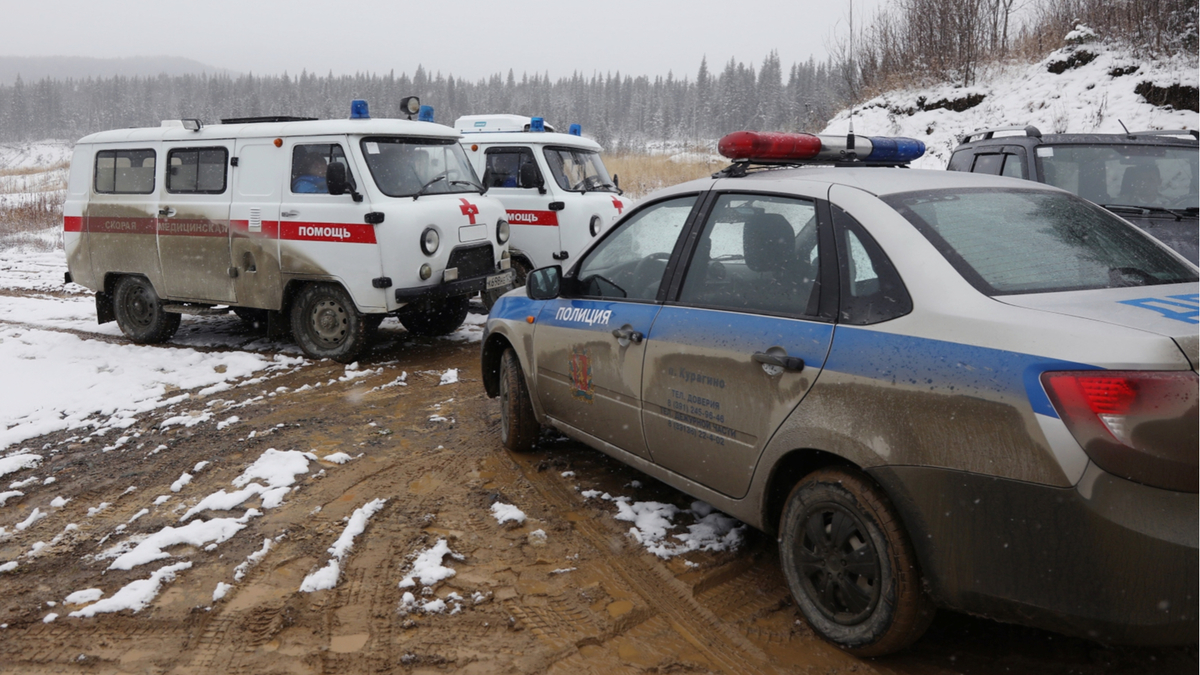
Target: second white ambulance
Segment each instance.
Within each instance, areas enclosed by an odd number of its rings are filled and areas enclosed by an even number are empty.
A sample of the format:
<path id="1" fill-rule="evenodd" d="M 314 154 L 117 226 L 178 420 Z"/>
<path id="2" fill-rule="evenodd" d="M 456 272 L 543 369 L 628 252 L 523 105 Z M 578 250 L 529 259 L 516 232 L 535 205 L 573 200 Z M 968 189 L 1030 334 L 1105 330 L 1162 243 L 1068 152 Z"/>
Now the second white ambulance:
<path id="1" fill-rule="evenodd" d="M 353 102 L 350 119 L 246 118 L 206 126 L 195 120 L 166 121 L 161 127 L 107 131 L 81 138 L 74 150 L 63 217 L 69 280 L 94 290 L 99 322 L 114 320 L 134 343 L 167 341 L 179 326 L 181 314 L 235 313 L 249 321 L 264 321 L 275 334 L 289 329 L 306 355 L 346 362 L 354 360 L 384 316 L 395 315 L 411 333 L 433 335 L 449 333 L 463 323 L 471 294 L 510 286 L 508 227 L 501 202 L 486 193 L 453 129 L 423 121 L 370 118 L 365 100 Z"/>

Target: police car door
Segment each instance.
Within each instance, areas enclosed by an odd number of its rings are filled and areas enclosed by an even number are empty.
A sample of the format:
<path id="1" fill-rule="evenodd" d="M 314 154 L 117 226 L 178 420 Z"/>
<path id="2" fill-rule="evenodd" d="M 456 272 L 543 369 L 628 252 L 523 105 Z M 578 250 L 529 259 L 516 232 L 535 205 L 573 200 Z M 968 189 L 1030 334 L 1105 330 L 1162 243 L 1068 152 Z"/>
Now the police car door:
<path id="1" fill-rule="evenodd" d="M 580 260 L 574 273 L 573 290 L 546 304 L 539 314 L 534 334 L 537 374 L 536 392 L 546 414 L 554 420 L 632 454 L 648 458 L 641 425 L 640 396 L 645 339 L 661 306 L 660 292 L 665 270 L 698 200 L 690 194 L 647 205 L 622 223 Z"/>
<path id="2" fill-rule="evenodd" d="M 654 462 L 733 498 L 745 495 L 758 459 L 770 437 L 802 399 L 821 371 L 833 336 L 833 297 L 821 295 L 822 285 L 836 289 L 836 267 L 825 270 L 835 283 L 821 285 L 823 262 L 830 247 L 827 218 L 818 216 L 817 201 L 781 196 L 725 193 L 716 197 L 683 276 L 672 284 L 679 284 L 678 299 L 664 306 L 647 337 L 643 403 L 643 418 L 648 448 Z"/>
<path id="3" fill-rule="evenodd" d="M 232 141 L 202 141 L 166 147 L 166 165 L 164 182 L 160 192 L 157 226 L 159 250 L 166 295 L 171 298 L 226 303 L 236 301 L 233 273 L 231 269 L 229 216 L 231 197 L 228 180 Z"/>
<path id="4" fill-rule="evenodd" d="M 485 168 L 483 176 L 490 195 L 500 199 L 505 208 L 512 235 L 512 247 L 526 254 L 534 268 L 555 264 L 552 255 L 562 250 L 560 242 L 559 211 L 551 208 L 555 198 L 538 165 L 532 149 L 524 146 L 502 146 L 489 148 L 485 152 Z"/>

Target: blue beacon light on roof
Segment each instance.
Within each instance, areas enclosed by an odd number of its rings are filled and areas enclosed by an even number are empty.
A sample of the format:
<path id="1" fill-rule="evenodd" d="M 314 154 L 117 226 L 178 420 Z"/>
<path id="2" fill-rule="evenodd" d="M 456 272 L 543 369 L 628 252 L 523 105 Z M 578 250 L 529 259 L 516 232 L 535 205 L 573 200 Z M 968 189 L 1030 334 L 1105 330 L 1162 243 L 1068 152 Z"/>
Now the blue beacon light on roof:
<path id="1" fill-rule="evenodd" d="M 530 122 L 529 132 L 544 132 L 545 130 L 544 119 L 540 117 L 532 117 Z"/>
<path id="2" fill-rule="evenodd" d="M 418 121 L 429 122 L 434 122 L 434 110 L 433 106 L 425 105 L 421 105 L 418 114 Z"/>
<path id="3" fill-rule="evenodd" d="M 571 124 L 569 127 L 568 132 L 570 135 L 581 136 L 582 129 L 580 124 Z"/>
<path id="4" fill-rule="evenodd" d="M 357 99 L 352 101 L 351 108 L 350 119 L 370 119 L 367 100 Z"/>
<path id="5" fill-rule="evenodd" d="M 871 143 L 872 150 L 864 160 L 869 161 L 897 162 L 904 163 L 910 162 L 922 156 L 926 150 L 925 144 L 919 140 L 903 137 L 868 137 Z"/>

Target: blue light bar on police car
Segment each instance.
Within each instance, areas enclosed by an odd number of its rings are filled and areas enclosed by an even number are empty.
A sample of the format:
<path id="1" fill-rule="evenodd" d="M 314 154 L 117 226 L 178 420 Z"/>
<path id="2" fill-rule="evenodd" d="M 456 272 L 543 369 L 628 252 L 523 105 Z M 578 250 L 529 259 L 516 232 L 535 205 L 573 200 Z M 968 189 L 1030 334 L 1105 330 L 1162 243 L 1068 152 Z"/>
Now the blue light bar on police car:
<path id="1" fill-rule="evenodd" d="M 367 100 L 357 99 L 356 100 L 352 100 L 351 107 L 350 119 L 370 119 Z"/>
<path id="2" fill-rule="evenodd" d="M 872 148 L 871 153 L 864 157 L 864 161 L 892 162 L 903 163 L 910 162 L 922 156 L 926 150 L 926 146 L 922 141 L 905 137 L 870 137 Z"/>
<path id="3" fill-rule="evenodd" d="M 581 136 L 582 128 L 580 124 L 571 124 L 569 127 L 568 132 L 570 135 Z"/>
<path id="4" fill-rule="evenodd" d="M 427 105 L 420 105 L 418 116 L 418 121 L 429 122 L 434 122 L 434 110 L 433 106 Z"/>
<path id="5" fill-rule="evenodd" d="M 922 156 L 926 149 L 924 143 L 918 140 L 904 137 L 871 137 L 852 135 L 814 135 L 799 133 L 780 133 L 741 131 L 725 135 L 718 144 L 719 153 L 735 161 L 794 164 L 802 163 L 813 164 L 848 161 L 887 164 L 905 164 Z"/>

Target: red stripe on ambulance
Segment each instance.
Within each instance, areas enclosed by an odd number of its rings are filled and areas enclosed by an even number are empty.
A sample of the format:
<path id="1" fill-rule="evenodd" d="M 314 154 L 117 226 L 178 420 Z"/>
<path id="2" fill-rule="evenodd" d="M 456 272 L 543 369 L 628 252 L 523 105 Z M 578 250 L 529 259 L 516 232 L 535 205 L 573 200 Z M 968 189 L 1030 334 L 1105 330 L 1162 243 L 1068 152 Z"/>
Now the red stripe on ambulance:
<path id="1" fill-rule="evenodd" d="M 64 232 L 82 232 L 83 219 L 79 216 L 64 216 Z"/>
<path id="2" fill-rule="evenodd" d="M 530 210 L 508 210 L 506 216 L 509 223 L 513 225 L 529 225 L 552 226 L 558 226 L 557 213 L 554 211 Z"/>
<path id="3" fill-rule="evenodd" d="M 283 222 L 280 227 L 280 239 L 288 240 L 375 244 L 376 240 L 374 226 L 361 224 L 323 223 L 295 222 Z"/>
<path id="4" fill-rule="evenodd" d="M 159 219 L 157 227 L 159 236 L 229 237 L 229 221 L 201 219 Z"/>

